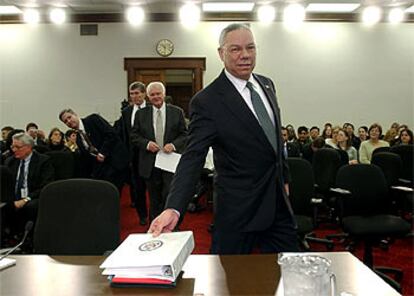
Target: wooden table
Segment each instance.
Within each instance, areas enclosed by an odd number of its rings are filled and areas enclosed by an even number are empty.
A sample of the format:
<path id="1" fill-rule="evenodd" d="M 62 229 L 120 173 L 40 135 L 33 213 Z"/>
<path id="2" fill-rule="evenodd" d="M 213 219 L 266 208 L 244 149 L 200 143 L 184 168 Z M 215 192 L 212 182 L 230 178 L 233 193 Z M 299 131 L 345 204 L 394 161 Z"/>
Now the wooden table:
<path id="1" fill-rule="evenodd" d="M 17 259 L 17 265 L 0 272 L 0 296 L 17 295 L 22 296 L 26 295 L 37 296 L 51 295 L 55 296 L 72 295 L 76 296 L 83 295 L 198 295 L 213 296 L 232 295 L 272 295 L 283 296 L 282 287 L 279 287 L 280 269 L 276 262 L 277 255 L 265 255 L 226 256 L 206 255 L 191 255 L 185 264 L 183 278 L 179 280 L 176 288 L 161 289 L 139 288 L 111 288 L 105 277 L 101 275 L 100 265 L 105 257 L 95 256 L 64 256 L 28 255 L 12 256 Z M 355 257 L 348 252 L 333 252 L 329 253 L 316 253 L 332 260 L 332 270 L 336 274 L 339 293 L 345 291 L 355 295 L 400 295 Z"/>

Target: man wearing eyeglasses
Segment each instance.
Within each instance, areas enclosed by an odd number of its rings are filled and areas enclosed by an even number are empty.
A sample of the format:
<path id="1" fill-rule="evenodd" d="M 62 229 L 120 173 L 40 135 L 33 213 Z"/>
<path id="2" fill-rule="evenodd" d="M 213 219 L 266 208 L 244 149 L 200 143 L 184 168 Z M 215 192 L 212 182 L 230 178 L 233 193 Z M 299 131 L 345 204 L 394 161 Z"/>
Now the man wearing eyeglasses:
<path id="1" fill-rule="evenodd" d="M 54 180 L 54 169 L 49 157 L 33 150 L 34 142 L 32 137 L 25 133 L 18 133 L 13 136 L 11 148 L 14 154 L 6 160 L 5 164 L 10 170 L 15 181 L 14 188 L 14 200 L 7 200 L 6 211 L 6 219 L 5 224 L 9 226 L 14 233 L 20 233 L 24 228 L 25 223 L 29 220 L 35 222 L 37 214 L 38 202 L 41 189 L 46 185 Z"/>
<path id="2" fill-rule="evenodd" d="M 215 189 L 217 196 L 212 247 L 212 253 L 223 254 L 249 254 L 257 246 L 262 253 L 273 253 L 298 250 L 294 218 L 288 198 L 288 172 L 286 159 L 283 152 L 283 143 L 280 132 L 281 122 L 274 84 L 269 78 L 253 73 L 256 59 L 256 46 L 250 27 L 244 24 L 231 24 L 224 29 L 220 35 L 218 52 L 225 68 L 216 80 L 192 98 L 190 109 L 191 118 L 187 148 L 182 156 L 174 177 L 164 212 L 153 221 L 149 230 L 155 237 L 161 232 L 168 232 L 173 230 L 180 216 L 184 214 L 187 205 L 193 194 L 210 145 L 213 149 L 215 170 L 216 168 Z"/>

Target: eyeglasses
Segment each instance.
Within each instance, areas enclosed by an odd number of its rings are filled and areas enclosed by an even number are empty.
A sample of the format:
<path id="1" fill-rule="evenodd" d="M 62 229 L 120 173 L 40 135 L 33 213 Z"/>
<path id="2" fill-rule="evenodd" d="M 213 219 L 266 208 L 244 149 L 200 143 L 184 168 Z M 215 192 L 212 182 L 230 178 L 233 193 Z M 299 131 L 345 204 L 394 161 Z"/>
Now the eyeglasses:
<path id="1" fill-rule="evenodd" d="M 13 150 L 19 150 L 27 146 L 27 145 L 18 146 L 14 145 L 12 145 L 11 148 Z"/>

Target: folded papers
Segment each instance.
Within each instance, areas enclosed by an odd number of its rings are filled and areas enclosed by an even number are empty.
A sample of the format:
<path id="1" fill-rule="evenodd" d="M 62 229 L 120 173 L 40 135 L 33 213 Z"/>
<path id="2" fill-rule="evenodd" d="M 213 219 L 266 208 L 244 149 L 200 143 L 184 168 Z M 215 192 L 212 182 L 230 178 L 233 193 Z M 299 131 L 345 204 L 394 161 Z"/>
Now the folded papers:
<path id="1" fill-rule="evenodd" d="M 192 231 L 185 231 L 181 232 L 164 233 L 157 237 L 152 237 L 152 234 L 131 234 L 122 243 L 100 266 L 103 270 L 102 274 L 107 275 L 112 286 L 144 286 L 153 285 L 168 286 L 175 285 L 176 280 L 182 269 L 182 267 L 194 248 L 194 240 Z"/>

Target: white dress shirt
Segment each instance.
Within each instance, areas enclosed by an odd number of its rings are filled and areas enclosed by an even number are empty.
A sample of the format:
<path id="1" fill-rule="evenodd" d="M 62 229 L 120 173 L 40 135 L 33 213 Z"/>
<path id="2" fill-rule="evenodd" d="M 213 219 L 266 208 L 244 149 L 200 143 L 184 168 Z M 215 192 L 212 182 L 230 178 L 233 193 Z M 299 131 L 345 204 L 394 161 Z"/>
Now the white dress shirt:
<path id="1" fill-rule="evenodd" d="M 145 108 L 146 106 L 146 102 L 145 99 L 141 105 L 137 105 L 135 104 L 134 103 L 132 112 L 131 117 L 131 126 L 134 126 L 136 112 L 141 109 Z"/>

